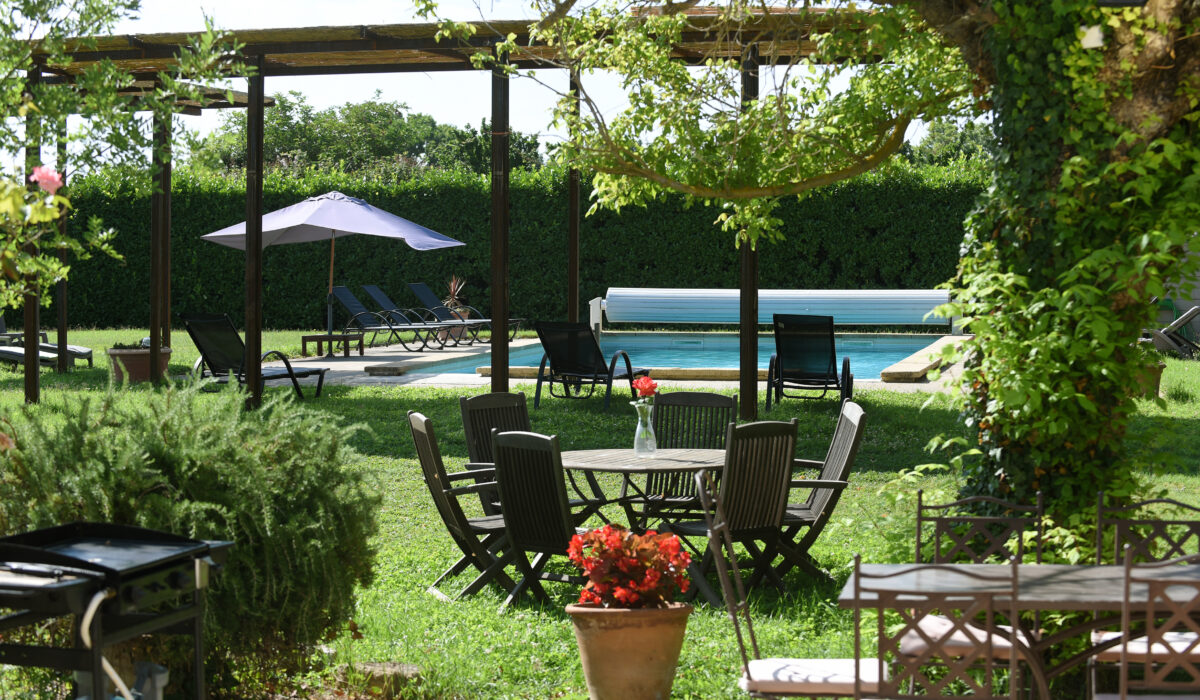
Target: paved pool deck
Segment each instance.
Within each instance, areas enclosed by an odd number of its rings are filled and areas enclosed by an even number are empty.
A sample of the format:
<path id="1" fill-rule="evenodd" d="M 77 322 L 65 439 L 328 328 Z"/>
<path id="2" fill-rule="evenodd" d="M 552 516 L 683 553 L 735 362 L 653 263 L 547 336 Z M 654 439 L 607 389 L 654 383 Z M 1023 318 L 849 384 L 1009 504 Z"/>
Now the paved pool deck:
<path id="1" fill-rule="evenodd" d="M 490 377 L 473 374 L 437 373 L 433 365 L 440 361 L 476 355 L 481 356 L 480 366 L 486 365 L 490 346 L 486 344 L 469 346 L 447 347 L 441 350 L 407 351 L 400 345 L 368 347 L 360 357 L 355 347 L 349 357 L 343 357 L 340 351 L 334 357 L 318 356 L 290 359 L 294 367 L 314 366 L 331 368 L 325 379 L 327 385 L 386 386 L 486 387 L 490 385 Z M 854 391 L 877 389 L 906 392 L 947 392 L 957 378 L 960 367 L 953 366 L 943 370 L 939 379 L 933 382 L 925 378 L 904 381 L 854 380 Z M 727 379 L 699 378 L 683 373 L 661 377 L 651 372 L 662 386 L 693 390 L 702 387 L 737 389 L 739 385 L 735 378 Z M 510 386 L 535 385 L 537 368 L 510 367 Z M 520 339 L 512 342 L 511 347 L 515 348 L 538 344 L 537 339 Z M 306 379 L 301 384 L 312 385 L 315 379 Z M 283 363 L 271 362 L 265 366 L 278 366 Z M 905 362 L 911 365 L 918 361 L 911 358 Z"/>

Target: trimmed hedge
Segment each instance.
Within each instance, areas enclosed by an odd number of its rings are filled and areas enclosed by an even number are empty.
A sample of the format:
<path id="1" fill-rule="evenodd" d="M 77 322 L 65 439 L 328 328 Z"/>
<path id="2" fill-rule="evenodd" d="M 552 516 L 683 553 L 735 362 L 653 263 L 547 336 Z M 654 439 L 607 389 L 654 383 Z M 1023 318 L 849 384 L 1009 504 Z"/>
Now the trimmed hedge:
<path id="1" fill-rule="evenodd" d="M 953 275 L 963 234 L 962 221 L 985 184 L 982 171 L 959 165 L 941 168 L 900 165 L 820 190 L 802 200 L 788 199 L 777 209 L 788 240 L 779 244 L 763 244 L 760 260 L 760 288 L 931 288 Z M 465 242 L 466 246 L 419 253 L 398 242 L 369 236 L 348 237 L 337 242 L 335 281 L 357 291 L 360 284 L 380 284 L 400 305 L 416 305 L 404 283 L 423 280 L 440 293 L 452 273 L 467 279 L 467 302 L 487 312 L 490 305 L 490 188 L 487 176 L 451 171 L 428 171 L 414 180 L 392 184 L 366 181 L 346 174 L 311 172 L 301 177 L 269 172 L 264 184 L 264 211 L 271 211 L 335 189 Z M 668 196 L 642 208 L 598 212 L 581 223 L 581 304 L 615 286 L 735 288 L 738 283 L 737 253 L 730 236 L 715 226 L 719 207 L 685 207 L 680 197 Z M 70 275 L 69 312 L 72 325 L 95 327 L 148 326 L 149 314 L 149 266 L 150 193 L 148 175 L 105 171 L 72 181 L 73 227 L 81 227 L 85 218 L 97 215 L 120 232 L 115 244 L 126 260 L 97 257 L 75 263 Z M 243 179 L 178 169 L 173 181 L 172 307 L 175 312 L 220 310 L 240 321 L 244 308 L 244 253 L 199 240 L 200 236 L 245 219 Z M 567 272 L 565 174 L 546 167 L 534 172 L 514 171 L 511 180 L 511 307 L 514 317 L 547 319 L 566 317 Z M 269 247 L 264 254 L 264 324 L 270 328 L 323 328 L 330 249 L 327 243 Z"/>

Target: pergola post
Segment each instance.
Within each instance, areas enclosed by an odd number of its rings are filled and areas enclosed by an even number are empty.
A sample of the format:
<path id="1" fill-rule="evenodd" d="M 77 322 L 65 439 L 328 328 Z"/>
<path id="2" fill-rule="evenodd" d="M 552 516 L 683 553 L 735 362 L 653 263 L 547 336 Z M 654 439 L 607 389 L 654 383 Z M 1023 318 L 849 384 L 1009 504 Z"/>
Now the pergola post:
<path id="1" fill-rule="evenodd" d="M 568 173 L 568 263 L 567 268 L 568 282 L 568 321 L 574 323 L 579 321 L 580 305 L 580 230 L 581 208 L 580 198 L 581 190 L 579 169 L 572 167 Z M 580 100 L 581 90 L 580 76 L 577 69 L 573 66 L 570 70 L 570 91 L 574 95 L 573 112 L 578 118 L 581 108 Z"/>
<path id="2" fill-rule="evenodd" d="M 166 247 L 169 234 L 169 218 L 168 209 L 170 181 L 169 177 L 171 116 L 155 113 L 153 120 L 153 189 L 151 199 L 150 298 L 150 354 L 151 378 L 156 384 L 161 381 L 161 360 L 163 340 L 164 315 L 166 311 Z"/>
<path id="3" fill-rule="evenodd" d="M 264 105 L 264 60 L 261 54 L 249 57 L 249 61 L 255 68 L 254 75 L 248 77 L 246 184 L 246 253 L 245 284 L 246 290 L 245 321 L 245 379 L 251 392 L 246 402 L 249 409 L 261 406 L 262 394 L 261 367 L 262 295 L 262 192 Z"/>
<path id="4" fill-rule="evenodd" d="M 491 311 L 492 323 L 491 346 L 491 392 L 507 392 L 509 388 L 509 196 L 509 79 L 504 67 L 507 56 L 497 55 L 497 63 L 492 72 L 491 159 L 491 272 Z"/>
<path id="5" fill-rule="evenodd" d="M 37 286 L 38 278 L 31 274 L 25 277 L 26 290 L 23 296 L 24 328 L 24 379 L 25 401 L 30 404 L 37 403 L 40 399 L 39 373 L 40 369 L 40 302 Z M 30 110 L 25 118 L 26 134 L 25 164 L 26 168 L 26 186 L 30 187 L 29 178 L 33 173 L 34 168 L 41 164 L 41 121 L 34 110 Z M 27 72 L 27 89 L 32 96 L 34 87 L 41 81 L 40 67 L 36 65 Z M 28 243 L 25 250 L 32 254 L 36 252 L 36 246 L 32 243 Z"/>
<path id="6" fill-rule="evenodd" d="M 758 359 L 758 262 L 757 251 L 747 242 L 742 242 L 739 248 L 740 268 L 739 341 L 739 411 L 741 419 L 751 421 L 757 419 Z M 757 47 L 751 46 L 744 56 L 741 68 L 741 94 L 743 110 L 752 102 L 758 99 L 759 89 Z"/>
<path id="7" fill-rule="evenodd" d="M 67 315 L 67 281 L 64 277 L 57 282 L 55 303 L 57 315 L 57 360 L 56 371 L 67 372 L 70 368 L 72 361 L 67 349 L 68 344 Z M 68 192 L 63 192 L 66 188 L 68 180 L 67 163 L 67 146 L 66 123 L 65 118 L 56 133 L 57 167 L 63 180 L 63 187 L 59 190 L 67 197 Z M 68 217 L 64 215 L 57 220 L 60 235 L 66 237 L 68 226 Z M 66 247 L 59 247 L 59 260 L 65 265 L 68 261 L 68 253 Z"/>

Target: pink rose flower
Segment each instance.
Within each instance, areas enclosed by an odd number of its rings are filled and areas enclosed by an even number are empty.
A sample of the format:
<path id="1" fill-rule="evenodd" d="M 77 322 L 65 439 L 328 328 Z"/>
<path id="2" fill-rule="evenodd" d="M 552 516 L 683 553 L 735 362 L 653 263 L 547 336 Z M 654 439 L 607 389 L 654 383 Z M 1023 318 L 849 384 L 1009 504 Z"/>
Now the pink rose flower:
<path id="1" fill-rule="evenodd" d="M 36 166 L 30 178 L 30 182 L 36 182 L 40 188 L 53 196 L 63 184 L 63 180 L 62 175 L 49 166 Z"/>

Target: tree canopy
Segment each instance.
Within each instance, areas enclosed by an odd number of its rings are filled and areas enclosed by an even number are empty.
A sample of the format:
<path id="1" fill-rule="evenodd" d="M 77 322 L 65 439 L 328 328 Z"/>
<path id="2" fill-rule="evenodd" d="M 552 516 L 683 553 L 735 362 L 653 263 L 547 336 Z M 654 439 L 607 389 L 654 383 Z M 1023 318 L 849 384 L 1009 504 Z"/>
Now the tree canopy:
<path id="1" fill-rule="evenodd" d="M 101 163 L 146 163 L 145 155 L 152 145 L 149 113 L 165 120 L 178 110 L 178 101 L 185 98 L 202 104 L 206 98 L 196 81 L 214 80 L 231 71 L 244 73 L 246 68 L 232 58 L 233 48 L 211 27 L 191 41 L 172 71 L 160 73 L 151 81 L 139 80 L 108 62 L 71 78 L 59 69 L 67 63 L 66 40 L 75 37 L 91 37 L 110 33 L 116 22 L 138 10 L 138 0 L 13 0 L 0 15 L 0 152 L 25 153 L 26 172 L 43 163 L 42 145 L 68 144 L 72 171 Z M 29 187 L 25 173 L 0 172 L 0 178 L 23 183 L 15 188 L 4 184 L 5 195 L 0 211 L 0 272 L 0 308 L 19 306 L 26 292 L 43 293 L 68 274 L 69 266 L 59 255 L 62 250 L 83 257 L 96 250 L 108 251 L 112 233 L 94 219 L 86 231 L 70 236 L 52 223 L 70 202 L 61 194 L 48 202 L 32 191 L 22 198 L 17 190 Z M 69 131 L 67 117 L 81 116 Z"/>
<path id="2" fill-rule="evenodd" d="M 270 167 L 337 169 L 347 172 L 369 171 L 403 176 L 419 168 L 463 169 L 482 174 L 490 172 L 490 129 L 485 119 L 478 128 L 439 124 L 429 115 L 413 112 L 403 103 L 381 100 L 379 91 L 372 100 L 318 110 L 313 108 L 301 92 L 274 94 L 275 105 L 266 111 L 264 119 L 264 161 Z M 245 167 L 245 114 L 230 113 L 223 116 L 223 124 L 193 147 L 191 158 L 197 164 L 205 167 L 230 169 Z M 533 169 L 542 165 L 538 136 L 514 132 L 511 136 L 511 163 L 515 168 Z"/>
<path id="3" fill-rule="evenodd" d="M 1091 508 L 1097 488 L 1125 498 L 1138 488 L 1122 443 L 1131 403 L 1127 393 L 1146 362 L 1135 341 L 1155 315 L 1150 300 L 1195 271 L 1192 247 L 1200 217 L 1200 4 L 1192 0 L 1149 0 L 1143 7 L 1101 8 L 1095 0 L 884 0 L 864 9 L 838 1 L 816 9 L 804 0 L 767 5 L 741 0 L 702 7 L 696 2 L 537 0 L 536 38 L 558 48 L 557 66 L 581 71 L 583 89 L 561 101 L 556 116 L 573 134 L 559 155 L 572 165 L 595 168 L 596 206 L 618 207 L 641 203 L 667 189 L 724 204 L 723 225 L 743 242 L 775 237 L 778 223 L 770 214 L 779 197 L 800 194 L 875 167 L 898 150 L 909 122 L 989 113 L 995 135 L 992 185 L 970 217 L 947 313 L 963 318 L 972 334 L 958 356 L 968 358 L 960 389 L 968 436 L 963 457 L 969 491 L 1028 501 L 1043 490 L 1058 513 Z M 628 107 L 611 116 L 587 95 L 587 75 L 594 71 L 613 71 L 631 99 Z M 724 40 L 691 69 L 678 59 L 694 35 L 713 36 Z M 765 92 L 742 99 L 738 70 L 764 64 L 758 73 L 772 78 Z M 1081 41 L 1090 26 L 1105 36 L 1100 47 Z M 511 40 L 482 62 L 521 51 Z M 468 24 L 446 22 L 446 35 L 469 34 Z"/>

